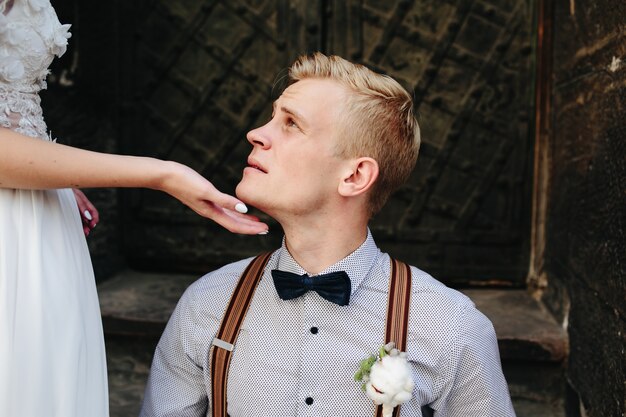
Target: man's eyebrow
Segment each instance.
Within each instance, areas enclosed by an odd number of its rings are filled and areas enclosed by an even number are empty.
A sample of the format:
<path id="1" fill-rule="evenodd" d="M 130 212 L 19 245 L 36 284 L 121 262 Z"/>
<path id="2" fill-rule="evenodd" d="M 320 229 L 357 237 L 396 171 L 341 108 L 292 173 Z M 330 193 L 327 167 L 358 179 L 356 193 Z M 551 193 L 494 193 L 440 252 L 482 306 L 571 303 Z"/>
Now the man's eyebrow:
<path id="1" fill-rule="evenodd" d="M 283 105 L 280 105 L 280 110 L 285 113 L 292 115 L 294 118 L 303 123 L 307 123 L 307 120 L 302 114 L 291 108 Z M 277 101 L 274 101 L 272 105 L 273 107 L 273 113 L 275 113 L 277 105 Z"/>
<path id="2" fill-rule="evenodd" d="M 281 110 L 284 112 L 293 116 L 300 121 L 306 123 L 306 120 L 302 114 L 291 108 L 285 106 L 281 106 Z"/>

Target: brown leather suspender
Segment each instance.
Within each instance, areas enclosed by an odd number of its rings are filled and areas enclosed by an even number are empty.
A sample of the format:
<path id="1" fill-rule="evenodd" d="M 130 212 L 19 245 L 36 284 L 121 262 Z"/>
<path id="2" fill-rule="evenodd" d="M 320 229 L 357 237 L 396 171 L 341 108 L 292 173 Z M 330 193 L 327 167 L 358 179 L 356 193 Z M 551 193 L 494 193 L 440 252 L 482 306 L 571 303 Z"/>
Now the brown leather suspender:
<path id="1" fill-rule="evenodd" d="M 272 252 L 260 255 L 253 260 L 243 273 L 234 291 L 226 310 L 219 330 L 213 341 L 210 353 L 211 379 L 212 383 L 211 392 L 212 417 L 227 417 L 227 411 L 226 386 L 231 356 L 242 324 L 257 286 L 263 274 L 266 265 Z M 386 324 L 385 343 L 393 341 L 398 349 L 406 351 L 408 319 L 410 305 L 411 283 L 410 265 L 391 259 L 391 273 Z M 377 406 L 375 416 L 380 417 L 382 413 L 382 407 Z M 397 417 L 399 407 L 395 407 L 393 416 Z"/>
<path id="2" fill-rule="evenodd" d="M 243 273 L 233 293 L 224 315 L 220 328 L 213 341 L 210 352 L 212 389 L 211 390 L 211 398 L 212 416 L 226 417 L 227 413 L 226 405 L 227 405 L 226 390 L 228 371 L 233 350 L 242 324 L 250 304 L 257 285 L 263 274 L 266 265 L 271 255 L 271 251 L 257 256 L 249 265 Z"/>
<path id="3" fill-rule="evenodd" d="M 411 271 L 409 265 L 391 258 L 391 277 L 389 281 L 388 301 L 386 321 L 385 343 L 394 342 L 397 348 L 401 351 L 406 351 L 408 322 L 410 306 L 411 288 Z M 376 406 L 375 417 L 382 417 L 382 406 Z M 400 406 L 395 406 L 393 413 L 393 417 L 398 417 Z"/>

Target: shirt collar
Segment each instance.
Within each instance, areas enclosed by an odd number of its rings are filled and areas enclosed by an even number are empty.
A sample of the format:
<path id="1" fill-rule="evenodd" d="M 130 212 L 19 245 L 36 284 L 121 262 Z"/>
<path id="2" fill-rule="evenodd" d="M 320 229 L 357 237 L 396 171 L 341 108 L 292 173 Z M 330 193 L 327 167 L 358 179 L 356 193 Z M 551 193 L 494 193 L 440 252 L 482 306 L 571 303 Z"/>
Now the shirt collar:
<path id="1" fill-rule="evenodd" d="M 380 251 L 376 245 L 368 227 L 366 240 L 354 251 L 346 257 L 322 271 L 317 275 L 340 271 L 345 271 L 351 280 L 351 293 L 353 294 L 363 281 L 373 266 L 380 253 Z M 293 273 L 300 275 L 309 273 L 305 269 L 300 266 L 291 255 L 286 246 L 285 238 L 283 237 L 282 244 L 278 254 L 277 269 Z"/>

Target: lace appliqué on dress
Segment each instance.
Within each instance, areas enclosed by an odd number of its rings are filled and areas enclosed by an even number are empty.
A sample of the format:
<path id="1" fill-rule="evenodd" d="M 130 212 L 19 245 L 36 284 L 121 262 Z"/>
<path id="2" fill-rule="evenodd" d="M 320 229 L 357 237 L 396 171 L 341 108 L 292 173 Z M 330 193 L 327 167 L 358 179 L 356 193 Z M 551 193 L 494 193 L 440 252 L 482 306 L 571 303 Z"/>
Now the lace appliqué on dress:
<path id="1" fill-rule="evenodd" d="M 40 104 L 41 102 L 38 92 L 46 87 L 45 79 L 49 72 L 48 68 L 55 55 L 60 57 L 66 51 L 70 25 L 61 25 L 53 8 L 47 0 L 25 0 L 13 3 L 13 7 L 7 15 L 0 13 L 0 125 L 29 136 L 50 140 Z"/>
<path id="2" fill-rule="evenodd" d="M 0 84 L 0 125 L 22 134 L 47 140 L 52 140 L 49 134 L 47 134 L 47 127 L 44 120 L 39 95 L 36 93 L 23 93 L 7 88 Z"/>

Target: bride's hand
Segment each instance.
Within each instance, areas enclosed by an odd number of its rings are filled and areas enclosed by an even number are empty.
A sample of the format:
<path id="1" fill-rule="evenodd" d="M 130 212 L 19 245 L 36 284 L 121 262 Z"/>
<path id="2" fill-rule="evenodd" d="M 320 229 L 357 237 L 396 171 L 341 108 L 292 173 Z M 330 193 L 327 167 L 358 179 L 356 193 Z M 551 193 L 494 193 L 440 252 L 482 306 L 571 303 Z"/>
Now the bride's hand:
<path id="1" fill-rule="evenodd" d="M 78 208 L 82 222 L 83 229 L 85 236 L 88 236 L 91 230 L 95 227 L 99 220 L 99 212 L 86 196 L 83 192 L 78 189 L 72 189 L 75 196 Z"/>
<path id="2" fill-rule="evenodd" d="M 175 162 L 168 161 L 168 173 L 163 180 L 159 189 L 173 196 L 199 214 L 214 221 L 233 233 L 250 234 L 263 234 L 268 232 L 268 226 L 260 221 L 256 216 L 244 214 L 247 210 L 246 206 L 241 201 L 234 197 L 219 191 L 207 180 L 191 168 Z"/>

